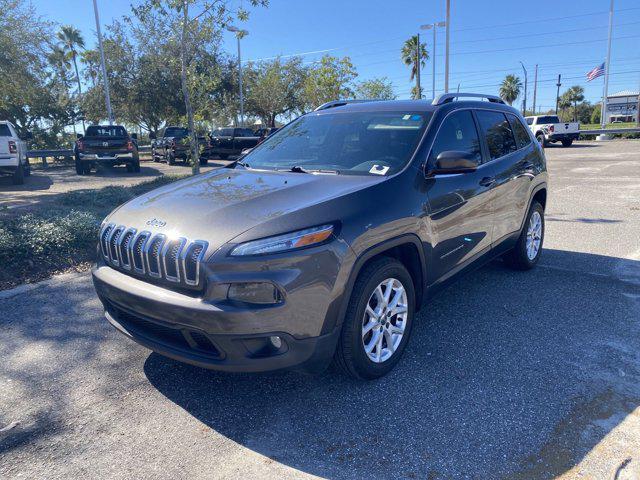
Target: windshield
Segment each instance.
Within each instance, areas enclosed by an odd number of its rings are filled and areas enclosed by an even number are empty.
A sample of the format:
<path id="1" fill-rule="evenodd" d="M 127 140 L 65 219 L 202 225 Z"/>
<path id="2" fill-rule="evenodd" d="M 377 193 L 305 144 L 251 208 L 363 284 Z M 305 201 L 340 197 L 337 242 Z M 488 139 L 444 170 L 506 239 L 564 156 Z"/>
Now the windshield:
<path id="1" fill-rule="evenodd" d="M 185 136 L 189 135 L 189 133 L 188 129 L 180 127 L 170 127 L 165 130 L 164 135 L 166 137 Z"/>
<path id="2" fill-rule="evenodd" d="M 555 116 L 539 116 L 537 122 L 539 124 L 547 124 L 560 123 L 559 117 Z"/>
<path id="3" fill-rule="evenodd" d="M 335 112 L 330 113 L 311 113 L 300 118 L 272 135 L 263 143 L 248 154 L 244 159 L 250 168 L 288 170 L 295 166 L 305 170 L 328 170 L 343 174 L 374 175 L 390 175 L 400 170 L 408 162 L 419 142 L 431 116 L 430 112 Z"/>
<path id="4" fill-rule="evenodd" d="M 127 135 L 124 127 L 120 126 L 89 126 L 86 130 L 85 136 L 90 137 L 98 136 L 117 137 L 123 137 Z"/>

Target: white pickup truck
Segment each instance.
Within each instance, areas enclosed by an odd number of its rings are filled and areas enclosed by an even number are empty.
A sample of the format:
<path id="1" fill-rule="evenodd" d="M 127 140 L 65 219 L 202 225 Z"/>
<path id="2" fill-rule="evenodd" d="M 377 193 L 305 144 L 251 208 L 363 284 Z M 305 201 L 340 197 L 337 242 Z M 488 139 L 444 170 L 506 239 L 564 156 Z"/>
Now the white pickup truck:
<path id="1" fill-rule="evenodd" d="M 551 143 L 561 142 L 563 147 L 570 147 L 575 139 L 576 141 L 579 136 L 579 122 L 561 122 L 557 115 L 544 115 L 542 116 L 531 116 L 525 117 L 527 124 L 540 144 L 544 147 Z"/>
<path id="2" fill-rule="evenodd" d="M 7 173 L 12 175 L 12 183 L 15 185 L 20 185 L 24 183 L 24 177 L 30 175 L 30 170 L 26 153 L 26 145 L 24 141 L 20 139 L 13 124 L 7 121 L 0 121 L 0 173 Z"/>

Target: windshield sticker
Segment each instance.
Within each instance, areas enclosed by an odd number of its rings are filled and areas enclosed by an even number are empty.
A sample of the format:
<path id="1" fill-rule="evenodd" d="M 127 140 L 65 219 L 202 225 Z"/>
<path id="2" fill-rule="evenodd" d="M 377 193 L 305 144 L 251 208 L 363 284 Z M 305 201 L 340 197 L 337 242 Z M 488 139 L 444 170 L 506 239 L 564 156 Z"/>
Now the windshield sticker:
<path id="1" fill-rule="evenodd" d="M 385 175 L 389 169 L 390 168 L 389 166 L 375 165 L 369 170 L 369 173 L 380 175 Z"/>

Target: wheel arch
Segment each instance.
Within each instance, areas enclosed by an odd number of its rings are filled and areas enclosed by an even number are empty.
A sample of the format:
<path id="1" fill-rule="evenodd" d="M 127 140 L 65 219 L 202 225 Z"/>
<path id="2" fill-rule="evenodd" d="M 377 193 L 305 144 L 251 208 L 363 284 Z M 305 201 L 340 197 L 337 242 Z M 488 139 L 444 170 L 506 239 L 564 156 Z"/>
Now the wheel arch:
<path id="1" fill-rule="evenodd" d="M 386 240 L 369 248 L 358 256 L 350 273 L 340 302 L 334 315 L 329 316 L 334 320 L 326 323 L 322 333 L 329 332 L 338 325 L 342 324 L 354 286 L 356 280 L 363 269 L 372 262 L 381 257 L 391 257 L 401 262 L 409 272 L 412 278 L 416 295 L 416 312 L 420 309 L 425 293 L 426 269 L 426 261 L 422 243 L 416 234 L 406 234 L 401 236 Z"/>

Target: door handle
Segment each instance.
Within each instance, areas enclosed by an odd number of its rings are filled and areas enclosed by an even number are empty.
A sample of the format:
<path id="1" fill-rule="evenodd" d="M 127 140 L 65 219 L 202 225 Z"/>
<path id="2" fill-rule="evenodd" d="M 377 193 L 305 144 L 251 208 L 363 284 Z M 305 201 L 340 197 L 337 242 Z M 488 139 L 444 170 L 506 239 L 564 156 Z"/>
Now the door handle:
<path id="1" fill-rule="evenodd" d="M 479 183 L 480 185 L 485 187 L 489 187 L 495 183 L 495 177 L 485 177 L 481 179 Z"/>

